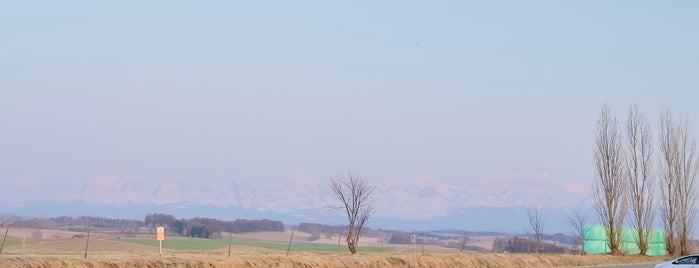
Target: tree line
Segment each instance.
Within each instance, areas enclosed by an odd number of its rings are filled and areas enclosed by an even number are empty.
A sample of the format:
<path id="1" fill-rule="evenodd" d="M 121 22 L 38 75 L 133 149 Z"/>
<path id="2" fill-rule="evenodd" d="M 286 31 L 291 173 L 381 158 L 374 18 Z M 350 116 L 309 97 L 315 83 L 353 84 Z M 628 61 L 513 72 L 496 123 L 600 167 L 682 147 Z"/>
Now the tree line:
<path id="1" fill-rule="evenodd" d="M 85 216 L 78 217 L 62 216 L 57 217 L 40 218 L 16 218 L 12 220 L 12 226 L 25 228 L 48 229 L 66 229 L 70 230 L 78 228 L 79 229 L 85 228 L 89 224 L 94 227 L 103 228 L 134 228 L 143 227 L 143 221 L 132 219 L 123 219 L 103 217 Z"/>
<path id="2" fill-rule="evenodd" d="M 332 225 L 316 223 L 310 223 L 304 222 L 298 224 L 294 229 L 301 232 L 306 232 L 312 235 L 308 239 L 312 241 L 318 239 L 322 237 L 329 238 L 335 235 L 345 235 L 348 231 L 349 225 Z M 363 236 L 374 237 L 379 237 L 383 234 L 388 234 L 397 232 L 401 231 L 395 231 L 378 229 L 374 229 L 367 227 L 363 227 L 362 232 Z"/>
<path id="3" fill-rule="evenodd" d="M 271 231 L 280 232 L 284 231 L 284 226 L 281 221 L 264 219 L 257 220 L 239 219 L 231 221 L 226 221 L 210 218 L 204 218 L 198 217 L 190 219 L 177 219 L 171 215 L 156 213 L 145 215 L 144 226 L 149 227 L 163 226 L 166 227 L 166 233 L 177 236 L 182 236 L 208 238 L 221 238 L 221 232 L 240 233 L 266 231 Z"/>
<path id="4" fill-rule="evenodd" d="M 544 242 L 522 237 L 513 237 L 511 238 L 497 238 L 493 241 L 492 250 L 494 252 L 524 253 L 566 253 L 570 252 L 574 253 L 577 252 L 564 245 L 558 245 L 554 243 Z"/>
<path id="5" fill-rule="evenodd" d="M 66 216 L 43 218 L 20 218 L 13 220 L 12 226 L 25 228 L 48 229 L 59 229 L 75 231 L 82 231 L 86 230 L 88 225 L 95 228 L 116 229 L 116 232 L 130 234 L 136 234 L 144 232 L 149 233 L 153 233 L 156 226 L 164 226 L 167 234 L 173 236 L 183 236 L 207 238 L 221 238 L 221 232 L 241 233 L 265 231 L 276 231 L 281 232 L 285 230 L 282 221 L 263 219 L 256 220 L 242 219 L 238 219 L 231 221 L 226 221 L 210 218 L 200 218 L 200 217 L 189 219 L 182 218 L 178 219 L 172 215 L 157 213 L 146 214 L 144 220 L 130 219 L 118 219 L 114 218 L 89 216 L 73 217 Z M 142 228 L 146 228 L 146 230 L 139 230 Z"/>

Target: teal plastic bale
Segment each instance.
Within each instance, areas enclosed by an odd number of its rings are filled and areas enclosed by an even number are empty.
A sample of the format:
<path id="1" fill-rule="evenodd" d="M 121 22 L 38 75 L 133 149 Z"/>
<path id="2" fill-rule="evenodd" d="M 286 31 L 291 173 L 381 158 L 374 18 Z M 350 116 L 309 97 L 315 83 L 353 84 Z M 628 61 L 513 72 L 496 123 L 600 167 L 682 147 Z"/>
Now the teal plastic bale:
<path id="1" fill-rule="evenodd" d="M 604 227 L 597 225 L 592 225 L 588 226 L 584 226 L 583 229 L 583 236 L 585 241 L 606 241 L 607 239 L 607 235 Z"/>
<path id="2" fill-rule="evenodd" d="M 585 253 L 590 254 L 603 254 L 610 253 L 611 251 L 608 245 L 607 241 L 593 240 L 586 240 L 583 249 Z"/>
<path id="3" fill-rule="evenodd" d="M 656 229 L 651 231 L 650 235 L 649 248 L 645 255 L 652 256 L 666 256 L 668 253 L 666 246 L 666 234 L 665 230 L 661 229 Z"/>
<path id="4" fill-rule="evenodd" d="M 628 243 L 630 242 L 623 242 L 621 248 L 622 252 L 625 254 L 632 255 L 636 255 L 640 254 L 640 249 L 637 244 L 636 242 Z"/>
<path id="5" fill-rule="evenodd" d="M 652 230 L 650 234 L 650 239 L 649 243 L 666 243 L 666 234 L 665 230 L 659 229 L 654 229 L 656 230 Z"/>
<path id="6" fill-rule="evenodd" d="M 584 244 L 585 243 L 583 250 L 589 254 L 603 254 L 610 253 L 611 251 L 608 245 L 608 240 L 605 229 L 604 227 L 597 225 L 583 227 Z M 652 256 L 666 256 L 667 252 L 665 238 L 666 234 L 664 230 L 661 229 L 651 230 L 650 235 L 649 248 L 645 255 Z M 634 255 L 636 254 L 640 254 L 640 249 L 637 244 L 638 234 L 635 229 L 625 229 L 622 230 L 622 239 L 621 250 L 626 254 Z"/>
<path id="7" fill-rule="evenodd" d="M 668 255 L 668 254 L 665 241 L 661 243 L 653 243 L 649 244 L 649 248 L 646 253 L 647 256 L 664 256 Z"/>
<path id="8" fill-rule="evenodd" d="M 624 243 L 637 243 L 638 241 L 638 232 L 636 231 L 638 230 L 625 228 L 622 232 L 622 239 Z"/>

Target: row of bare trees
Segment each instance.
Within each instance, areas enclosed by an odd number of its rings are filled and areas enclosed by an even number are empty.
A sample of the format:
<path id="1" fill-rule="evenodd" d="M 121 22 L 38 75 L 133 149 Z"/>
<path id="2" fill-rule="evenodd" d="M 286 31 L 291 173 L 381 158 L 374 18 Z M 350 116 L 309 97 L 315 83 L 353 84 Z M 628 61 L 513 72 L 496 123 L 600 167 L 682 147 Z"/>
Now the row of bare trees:
<path id="1" fill-rule="evenodd" d="M 609 107 L 605 104 L 600 113 L 597 123 L 593 161 L 597 178 L 594 182 L 593 189 L 594 206 L 609 238 L 609 247 L 614 255 L 622 254 L 623 229 L 626 219 L 638 234 L 637 244 L 641 254 L 645 255 L 649 249 L 650 235 L 654 220 L 654 212 L 658 206 L 667 234 L 667 251 L 672 255 L 689 253 L 689 241 L 696 212 L 696 180 L 698 160 L 696 154 L 696 140 L 690 135 L 687 119 L 676 121 L 668 110 L 660 117 L 658 142 L 660 148 L 657 158 L 657 171 L 655 168 L 653 140 L 650 124 L 637 105 L 629 108 L 624 132 L 620 127 L 618 120 L 613 116 Z M 347 216 L 348 226 L 346 241 L 350 252 L 356 253 L 356 247 L 364 225 L 373 212 L 371 201 L 373 189 L 364 179 L 348 170 L 347 174 L 330 177 L 330 189 L 339 200 L 341 205 L 333 207 Z M 543 220 L 537 210 L 528 210 L 528 219 L 536 240 L 537 251 L 541 253 L 541 235 L 543 231 Z M 582 237 L 582 228 L 586 220 L 583 215 L 577 213 L 568 219 Z M 656 202 L 656 183 L 660 191 L 660 200 Z"/>
<path id="2" fill-rule="evenodd" d="M 696 140 L 690 135 L 687 119 L 676 121 L 668 110 L 660 116 L 658 138 L 659 152 L 655 155 L 650 124 L 637 106 L 632 106 L 628 111 L 624 133 L 620 128 L 618 121 L 612 114 L 608 106 L 604 105 L 598 118 L 593 161 L 597 178 L 594 182 L 593 189 L 594 204 L 600 220 L 607 233 L 612 254 L 621 254 L 622 230 L 626 219 L 639 235 L 637 244 L 642 254 L 646 254 L 649 247 L 649 237 L 653 224 L 656 207 L 662 217 L 667 236 L 667 245 L 668 253 L 673 255 L 690 253 L 689 242 L 696 213 L 696 179 L 697 171 Z M 656 187 L 659 187 L 660 199 L 656 200 Z"/>

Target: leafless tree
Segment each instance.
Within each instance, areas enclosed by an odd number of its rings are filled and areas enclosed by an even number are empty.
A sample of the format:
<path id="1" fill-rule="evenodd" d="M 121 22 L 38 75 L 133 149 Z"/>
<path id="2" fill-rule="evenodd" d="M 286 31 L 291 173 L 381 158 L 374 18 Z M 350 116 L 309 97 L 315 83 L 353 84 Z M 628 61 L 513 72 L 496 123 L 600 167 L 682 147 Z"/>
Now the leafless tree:
<path id="1" fill-rule="evenodd" d="M 633 105 L 629 110 L 626 125 L 627 157 L 626 171 L 629 188 L 629 203 L 630 211 L 629 218 L 631 226 L 637 231 L 638 235 L 637 246 L 639 247 L 641 255 L 645 255 L 649 247 L 650 232 L 652 228 L 654 219 L 653 213 L 654 193 L 654 186 L 655 181 L 653 171 L 653 162 L 652 157 L 653 151 L 650 127 L 645 117 L 641 114 L 637 105 Z"/>
<path id="2" fill-rule="evenodd" d="M 542 217 L 539 212 L 539 210 L 535 208 L 536 209 L 528 209 L 527 212 L 530 227 L 535 239 L 536 245 L 536 250 L 539 254 L 543 253 L 543 246 L 542 242 L 543 230 L 544 222 Z"/>
<path id="3" fill-rule="evenodd" d="M 676 190 L 676 176 L 674 167 L 676 160 L 675 152 L 676 146 L 675 134 L 676 130 L 673 121 L 671 113 L 666 111 L 661 114 L 659 125 L 659 145 L 660 151 L 659 168 L 660 186 L 662 202 L 661 209 L 661 215 L 666 231 L 666 247 L 670 255 L 676 255 L 677 248 L 676 221 L 677 221 L 676 204 L 677 195 Z"/>
<path id="4" fill-rule="evenodd" d="M 690 136 L 686 117 L 682 122 L 675 122 L 670 112 L 665 110 L 660 119 L 660 168 L 662 207 L 661 212 L 667 235 L 667 250 L 672 255 L 684 255 L 690 252 L 690 240 L 693 230 L 693 225 L 696 214 L 696 181 L 698 161 L 696 153 L 696 140 Z"/>
<path id="5" fill-rule="evenodd" d="M 464 235 L 463 235 L 459 237 L 458 240 L 460 248 L 460 252 L 461 252 L 465 251 L 466 246 L 469 241 L 470 240 L 468 236 Z"/>
<path id="6" fill-rule="evenodd" d="M 688 255 L 692 249 L 690 244 L 693 233 L 693 228 L 697 212 L 696 205 L 696 198 L 697 190 L 696 185 L 697 167 L 699 164 L 696 153 L 696 140 L 690 136 L 686 117 L 678 126 L 678 162 L 675 169 L 677 174 L 678 179 L 677 188 L 679 220 L 678 233 L 679 237 L 680 255 Z"/>
<path id="7" fill-rule="evenodd" d="M 626 182 L 623 175 L 624 169 L 624 159 L 622 141 L 617 119 L 612 116 L 609 107 L 605 104 L 603 107 L 597 122 L 597 129 L 593 159 L 597 177 L 593 186 L 593 192 L 594 204 L 600 218 L 600 220 L 608 236 L 609 240 L 608 244 L 612 254 L 617 255 L 621 254 L 622 230 L 623 223 L 626 216 L 627 209 L 626 194 Z"/>
<path id="8" fill-rule="evenodd" d="M 580 242 L 581 248 L 581 255 L 584 255 L 584 227 L 587 223 L 587 215 L 584 214 L 577 210 L 575 211 L 574 211 L 573 215 L 569 216 L 568 217 L 569 222 L 575 231 L 575 233 L 578 238 Z"/>
<path id="9" fill-rule="evenodd" d="M 330 178 L 330 189 L 340 201 L 340 206 L 333 208 L 346 214 L 348 221 L 348 231 L 346 237 L 346 241 L 351 254 L 356 254 L 357 250 L 357 245 L 363 228 L 369 218 L 373 212 L 372 197 L 374 188 L 369 185 L 362 177 L 354 174 L 349 169 L 346 175 L 338 175 Z"/>

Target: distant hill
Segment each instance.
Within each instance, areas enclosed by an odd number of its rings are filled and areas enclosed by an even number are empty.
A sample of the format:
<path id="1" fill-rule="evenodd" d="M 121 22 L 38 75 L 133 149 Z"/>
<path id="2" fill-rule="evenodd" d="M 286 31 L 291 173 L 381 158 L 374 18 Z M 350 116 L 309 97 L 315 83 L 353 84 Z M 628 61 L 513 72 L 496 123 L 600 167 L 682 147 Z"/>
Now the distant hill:
<path id="1" fill-rule="evenodd" d="M 304 222 L 311 222 L 336 225 L 345 223 L 344 216 L 334 211 L 328 210 L 319 213 L 314 210 L 300 211 L 285 213 L 247 209 L 235 206 L 228 207 L 204 206 L 184 203 L 161 205 L 91 205 L 80 202 L 72 202 L 64 204 L 51 204 L 39 203 L 16 205 L 0 205 L 0 215 L 12 215 L 28 217 L 90 216 L 111 218 L 134 219 L 142 220 L 145 215 L 151 213 L 160 213 L 174 215 L 179 218 L 194 218 L 199 217 L 220 219 L 226 221 L 238 219 L 272 219 L 293 225 Z M 367 226 L 377 229 L 388 229 L 412 231 L 429 230 L 463 230 L 501 232 L 515 234 L 524 232 L 527 227 L 526 208 L 518 207 L 472 207 L 463 209 L 459 212 L 437 217 L 413 219 L 400 219 L 377 216 L 371 217 Z M 548 211 L 546 215 L 545 232 L 550 233 L 572 233 L 571 227 L 567 224 L 566 211 Z"/>

